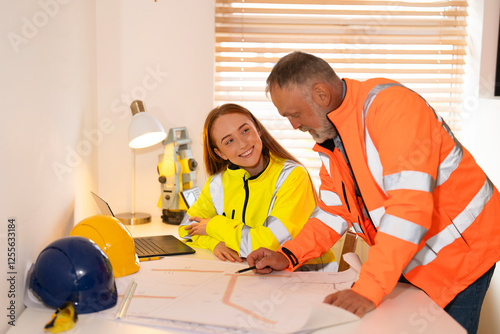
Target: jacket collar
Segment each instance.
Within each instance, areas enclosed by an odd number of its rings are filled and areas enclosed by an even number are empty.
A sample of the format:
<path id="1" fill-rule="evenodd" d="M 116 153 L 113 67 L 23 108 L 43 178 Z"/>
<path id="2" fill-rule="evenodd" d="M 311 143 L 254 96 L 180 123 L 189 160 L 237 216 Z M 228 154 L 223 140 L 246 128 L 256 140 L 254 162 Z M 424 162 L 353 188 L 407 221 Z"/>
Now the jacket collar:
<path id="1" fill-rule="evenodd" d="M 269 159 L 264 169 L 258 174 L 253 176 L 249 176 L 248 172 L 237 165 L 236 165 L 231 162 L 228 164 L 226 172 L 227 171 L 233 174 L 243 175 L 244 178 L 249 180 L 253 180 L 258 178 L 268 170 L 271 164 L 271 160 L 275 158 L 274 157 L 270 152 L 269 154 Z M 245 177 L 248 176 L 250 177 Z"/>
<path id="2" fill-rule="evenodd" d="M 342 79 L 343 85 L 343 97 L 341 105 L 337 109 L 333 110 L 327 114 L 328 119 L 338 128 L 346 121 L 354 116 L 353 113 L 353 109 L 355 106 L 354 95 L 355 85 L 353 85 L 353 80 L 349 79 Z"/>

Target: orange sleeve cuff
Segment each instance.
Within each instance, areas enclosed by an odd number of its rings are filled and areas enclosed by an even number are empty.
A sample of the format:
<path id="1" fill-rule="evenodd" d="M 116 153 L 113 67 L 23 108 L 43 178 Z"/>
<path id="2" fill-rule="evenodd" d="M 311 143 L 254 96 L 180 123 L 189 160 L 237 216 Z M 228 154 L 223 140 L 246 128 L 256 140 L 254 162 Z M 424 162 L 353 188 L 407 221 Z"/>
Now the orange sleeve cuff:
<path id="1" fill-rule="evenodd" d="M 360 277 L 354 284 L 351 289 L 351 290 L 368 299 L 374 303 L 377 308 L 380 303 L 385 295 L 384 291 L 381 289 L 379 283 L 373 280 L 365 275 L 364 277 Z"/>
<path id="2" fill-rule="evenodd" d="M 282 246 L 276 251 L 282 254 L 289 260 L 289 264 L 287 268 L 283 269 L 286 271 L 293 272 L 296 268 L 296 267 L 300 265 L 296 259 L 295 255 L 289 250 L 288 249 Z M 294 265 L 295 263 L 295 267 Z"/>

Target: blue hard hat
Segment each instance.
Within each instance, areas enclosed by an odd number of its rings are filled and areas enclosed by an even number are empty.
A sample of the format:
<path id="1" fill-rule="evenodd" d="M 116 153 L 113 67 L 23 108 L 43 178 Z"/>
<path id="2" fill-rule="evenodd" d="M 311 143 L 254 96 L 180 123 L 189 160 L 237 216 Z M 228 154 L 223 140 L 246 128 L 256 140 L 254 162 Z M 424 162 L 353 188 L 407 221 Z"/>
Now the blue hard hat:
<path id="1" fill-rule="evenodd" d="M 29 274 L 29 287 L 48 307 L 57 308 L 69 301 L 73 302 L 76 312 L 82 314 L 100 311 L 114 306 L 117 301 L 117 292 L 111 264 L 105 253 L 92 241 L 87 238 L 76 236 L 69 236 L 57 240 L 48 245 L 39 255 Z"/>

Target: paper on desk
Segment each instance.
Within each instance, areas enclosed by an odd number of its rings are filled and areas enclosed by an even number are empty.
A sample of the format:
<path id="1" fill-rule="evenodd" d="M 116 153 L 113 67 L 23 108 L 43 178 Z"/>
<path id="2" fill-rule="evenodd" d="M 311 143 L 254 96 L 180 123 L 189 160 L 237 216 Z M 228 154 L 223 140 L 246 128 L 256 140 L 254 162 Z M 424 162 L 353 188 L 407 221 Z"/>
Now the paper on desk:
<path id="1" fill-rule="evenodd" d="M 184 322 L 188 324 L 197 323 L 203 326 L 216 326 L 223 327 L 230 331 L 289 333 L 329 326 L 356 320 L 356 316 L 342 309 L 321 303 L 325 296 L 336 291 L 349 288 L 359 275 L 355 263 L 350 259 L 351 269 L 340 273 L 316 272 L 275 272 L 269 275 L 260 275 L 251 273 L 233 274 L 246 265 L 242 264 L 181 258 L 166 258 L 152 263 L 144 263 L 138 273 L 130 275 L 128 279 L 134 279 L 138 286 L 128 310 L 125 321 L 143 323 L 140 319 L 156 319 L 156 323 L 174 321 L 178 324 Z M 128 281 L 120 278 L 116 281 L 120 291 Z"/>
<path id="2" fill-rule="evenodd" d="M 361 270 L 362 263 L 359 257 L 356 253 L 351 252 L 343 255 L 343 259 L 350 265 L 350 269 L 354 270 L 357 273 L 356 280 L 359 275 L 359 273 Z"/>
<path id="3" fill-rule="evenodd" d="M 151 326 L 161 328 L 178 329 L 191 332 L 216 334 L 225 333 L 236 333 L 240 334 L 245 333 L 252 334 L 263 333 L 277 333 L 274 331 L 270 331 L 257 327 L 252 328 L 236 327 L 230 327 L 232 324 L 216 325 L 197 323 L 195 319 L 187 321 L 130 316 L 122 320 L 133 324 Z M 334 319 L 335 324 L 340 324 L 360 319 L 349 312 L 339 309 L 341 312 L 332 312 L 333 306 L 322 303 L 317 303 L 303 309 L 303 313 L 304 319 L 307 319 L 306 323 L 299 325 L 302 328 L 298 331 L 292 331 L 288 333 L 309 333 L 318 329 L 332 326 L 332 317 L 337 317 L 340 319 Z M 287 333 L 286 328 L 282 328 L 278 333 Z M 352 318 L 352 320 L 347 321 L 346 317 Z"/>

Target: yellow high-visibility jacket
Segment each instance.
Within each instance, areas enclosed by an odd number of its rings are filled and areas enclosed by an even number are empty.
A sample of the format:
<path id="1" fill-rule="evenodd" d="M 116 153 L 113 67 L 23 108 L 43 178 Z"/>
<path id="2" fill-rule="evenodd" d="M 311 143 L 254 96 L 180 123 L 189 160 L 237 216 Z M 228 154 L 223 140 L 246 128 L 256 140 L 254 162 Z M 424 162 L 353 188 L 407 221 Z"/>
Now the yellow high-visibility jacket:
<path id="1" fill-rule="evenodd" d="M 303 167 L 292 161 L 277 158 L 271 155 L 269 164 L 260 174 L 252 177 L 245 170 L 233 165 L 229 166 L 224 172 L 213 175 L 207 181 L 197 201 L 191 206 L 179 227 L 179 235 L 184 238 L 191 239 L 190 246 L 212 249 L 220 242 L 224 242 L 226 246 L 238 252 L 241 257 L 245 257 L 252 251 L 260 247 L 264 247 L 275 250 L 284 242 L 296 236 L 308 219 L 316 204 L 312 187 L 309 176 Z M 211 218 L 207 226 L 207 236 L 190 236 L 184 228 L 192 223 L 188 219 L 195 216 L 202 218 Z M 307 263 L 316 265 L 313 269 L 336 271 L 338 266 L 331 250 L 324 255 Z"/>

